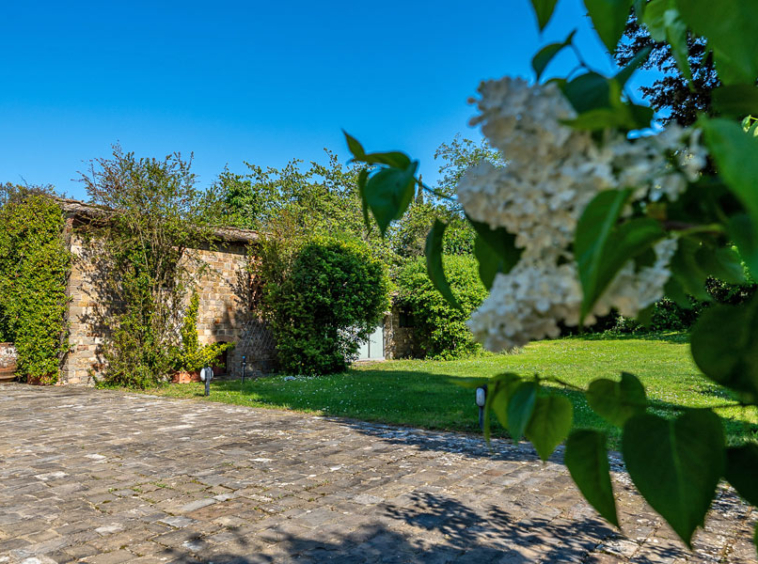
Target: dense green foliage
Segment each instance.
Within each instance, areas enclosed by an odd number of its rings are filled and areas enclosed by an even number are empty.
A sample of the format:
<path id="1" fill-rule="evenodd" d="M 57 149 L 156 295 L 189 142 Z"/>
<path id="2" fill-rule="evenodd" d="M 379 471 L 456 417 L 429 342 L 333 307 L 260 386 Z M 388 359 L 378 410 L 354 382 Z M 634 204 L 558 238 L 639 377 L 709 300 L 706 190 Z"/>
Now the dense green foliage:
<path id="1" fill-rule="evenodd" d="M 415 356 L 439 359 L 452 359 L 465 357 L 481 350 L 481 346 L 473 340 L 473 336 L 465 323 L 472 311 L 478 307 L 488 294 L 479 278 L 477 261 L 472 256 L 446 256 L 444 259 L 446 275 L 460 308 L 455 308 L 448 303 L 435 288 L 429 279 L 424 261 L 420 259 L 409 263 L 399 272 L 397 279 L 398 292 L 397 303 L 412 319 L 412 337 Z"/>
<path id="2" fill-rule="evenodd" d="M 729 391 L 704 379 L 691 360 L 685 335 L 669 334 L 656 336 L 570 338 L 529 344 L 517 354 L 497 355 L 485 353 L 474 358 L 456 361 L 401 360 L 355 366 L 345 373 L 326 377 L 304 378 L 286 382 L 280 377 L 251 380 L 243 386 L 237 381 L 215 383 L 209 400 L 257 407 L 282 408 L 321 413 L 326 415 L 420 427 L 475 432 L 479 431 L 477 410 L 472 390 L 456 385 L 450 378 L 483 379 L 494 373 L 511 372 L 527 374 L 548 371 L 562 381 L 583 389 L 597 379 L 626 370 L 636 373 L 644 386 L 654 412 L 670 418 L 676 415 L 673 406 L 680 405 L 690 408 L 705 408 L 722 404 Z M 603 418 L 594 411 L 583 394 L 572 390 L 561 389 L 560 393 L 573 402 L 576 427 L 608 433 L 611 448 L 619 449 L 621 445 L 621 429 Z M 758 415 L 739 408 L 734 407 L 717 411 L 723 416 L 728 442 L 734 446 L 758 435 Z M 200 398 L 204 393 L 196 383 L 161 389 L 158 393 L 179 397 Z M 507 432 L 496 419 L 492 424 L 493 436 L 507 436 Z"/>
<path id="3" fill-rule="evenodd" d="M 262 263 L 266 265 L 263 273 L 264 285 L 263 308 L 277 342 L 277 351 L 281 367 L 285 372 L 297 374 L 329 374 L 344 370 L 357 353 L 359 340 L 364 340 L 381 323 L 384 313 L 388 308 L 388 280 L 385 267 L 363 244 L 316 237 L 283 256 L 279 254 L 277 262 L 266 260 L 266 256 L 276 255 L 278 250 L 264 252 Z"/>
<path id="4" fill-rule="evenodd" d="M 442 178 L 434 190 L 419 191 L 409 204 L 408 213 L 400 220 L 389 226 L 383 238 L 372 223 L 366 222 L 361 210 L 358 167 L 352 164 L 344 165 L 333 152 L 326 151 L 327 163 L 310 162 L 305 167 L 302 161 L 295 159 L 282 168 L 262 167 L 247 162 L 248 174 L 237 174 L 225 169 L 219 176 L 215 185 L 223 201 L 221 223 L 273 233 L 286 233 L 288 238 L 307 238 L 315 236 L 327 236 L 365 241 L 391 270 L 407 261 L 423 255 L 426 236 L 437 218 L 450 224 L 443 244 L 446 254 L 472 254 L 475 235 L 452 195 L 455 183 L 467 168 L 483 160 L 502 165 L 502 158 L 484 142 L 478 144 L 457 135 L 450 143 L 442 143 L 434 157 L 440 160 L 439 170 Z"/>
<path id="5" fill-rule="evenodd" d="M 273 234 L 285 234 L 287 238 L 307 239 L 316 236 L 326 236 L 359 240 L 368 243 L 387 264 L 392 264 L 394 260 L 389 241 L 380 237 L 377 229 L 364 221 L 360 208 L 356 167 L 341 163 L 336 155 L 326 150 L 327 163 L 310 162 L 306 165 L 300 160 L 294 159 L 280 169 L 247 163 L 248 174 L 236 174 L 226 170 L 218 178 L 216 186 L 223 202 L 220 222 L 226 224 Z"/>
<path id="6" fill-rule="evenodd" d="M 14 341 L 18 354 L 18 373 L 46 384 L 54 383 L 58 380 L 61 361 L 69 349 L 65 317 L 67 305 L 66 288 L 71 260 L 64 237 L 65 217 L 49 190 L 4 185 L 0 198 L 0 320 L 0 341 Z"/>
<path id="7" fill-rule="evenodd" d="M 691 126 L 674 146 L 652 148 L 652 155 L 671 170 L 683 172 L 677 190 L 654 199 L 646 186 L 657 173 L 648 160 L 636 159 L 649 178 L 613 178 L 581 210 L 570 244 L 557 245 L 575 273 L 560 276 L 581 286 L 581 302 L 572 304 L 571 317 L 559 314 L 550 321 L 588 321 L 615 289 L 630 293 L 614 296 L 623 302 L 633 296 L 640 308 L 630 308 L 645 325 L 654 311 L 623 271 L 630 266 L 635 274 L 656 263 L 665 247 L 672 253 L 657 265 L 665 283 L 664 294 L 680 307 L 691 308 L 692 300 L 713 301 L 705 287 L 710 277 L 733 285 L 745 282 L 742 260 L 752 274 L 758 272 L 758 28 L 754 2 L 740 0 L 585 0 L 584 5 L 597 35 L 610 53 L 618 51 L 631 11 L 655 44 L 657 56 L 678 73 L 679 83 L 659 83 L 648 94 L 658 109 L 675 109 L 672 119 Z M 725 478 L 751 504 L 758 505 L 754 481 L 758 442 L 727 448 L 719 409 L 692 410 L 678 402 L 669 407 L 678 413 L 672 420 L 657 412 L 640 379 L 627 371 L 620 381 L 602 378 L 580 388 L 550 375 L 507 372 L 463 386 L 489 385 L 484 434 L 488 437 L 490 411 L 519 439 L 523 432 L 545 460 L 560 441 L 568 439 L 565 459 L 574 480 L 587 499 L 610 522 L 618 523 L 607 458 L 607 433 L 574 429 L 570 405 L 555 396 L 541 396 L 551 381 L 584 396 L 598 415 L 621 429 L 624 461 L 635 487 L 690 548 L 694 531 L 703 525 L 720 480 Z M 554 87 L 529 89 L 554 104 L 553 92 L 576 113 L 576 118 L 544 120 L 567 135 L 612 145 L 615 135 L 622 152 L 640 143 L 638 132 L 651 131 L 654 109 L 635 104 L 625 90 L 630 77 L 649 57 L 652 49 L 631 47 L 634 56 L 614 76 L 603 76 L 585 63 L 571 33 L 565 41 L 544 46 L 531 61 L 538 81 L 554 56 L 570 48 L 577 57 L 577 66 L 564 77 L 550 79 Z M 755 413 L 758 403 L 758 295 L 735 305 L 716 303 L 706 309 L 695 324 L 691 339 L 692 356 L 706 379 L 728 389 L 726 406 Z M 364 208 L 371 211 L 381 231 L 404 215 L 415 192 L 419 163 L 402 152 L 367 153 L 357 140 L 346 135 L 349 150 L 365 167 L 360 176 Z M 481 214 L 489 224 L 470 223 L 477 233 L 475 248 L 483 283 L 489 288 L 498 272 L 514 285 L 519 281 L 507 275 L 521 260 L 515 237 L 529 237 L 529 224 L 520 224 L 519 233 L 509 233 L 495 214 Z M 516 153 L 518 148 L 502 132 L 515 132 L 541 149 L 552 132 L 529 130 L 529 119 L 540 122 L 537 110 L 519 123 L 515 113 L 532 111 L 513 94 L 500 99 L 482 94 L 481 122 L 485 135 Z M 452 304 L 456 302 L 442 262 L 444 224 L 435 222 L 426 247 L 429 275 L 434 285 Z M 510 169 L 534 177 L 525 185 L 543 195 L 562 186 L 537 179 L 535 163 L 523 154 L 511 160 Z M 506 326 L 517 332 L 520 318 L 511 312 L 500 314 L 495 303 L 489 303 L 487 323 L 479 328 L 479 336 Z M 504 193 L 484 182 L 477 184 L 472 209 L 503 206 Z M 540 31 L 550 22 L 558 1 L 532 0 Z M 493 347 L 556 333 L 557 325 L 545 331 L 526 332 L 515 341 L 504 331 L 490 339 Z M 524 317 L 531 324 L 550 303 L 546 298 L 544 306 L 528 310 Z M 539 164 L 560 171 L 567 155 Z M 555 275 L 561 268 L 549 259 L 538 266 Z M 573 152 L 590 167 L 599 165 L 589 153 Z M 682 133 L 670 128 L 656 142 Z M 518 107 L 498 109 L 496 104 L 510 102 Z M 547 225 L 550 216 L 537 219 Z"/>
<path id="8" fill-rule="evenodd" d="M 101 217 L 93 219 L 82 233 L 89 236 L 84 259 L 91 261 L 99 275 L 94 282 L 101 299 L 92 321 L 106 336 L 101 351 L 104 368 L 104 384 L 145 388 L 163 380 L 174 367 L 182 307 L 188 297 L 192 274 L 202 270 L 202 263 L 188 250 L 213 245 L 212 218 L 218 213 L 210 196 L 201 192 L 194 186 L 195 178 L 188 163 L 175 154 L 164 159 L 139 159 L 116 148 L 111 159 L 100 159 L 93 164 L 91 175 L 82 177 L 91 200 L 103 210 Z"/>
<path id="9" fill-rule="evenodd" d="M 757 288 L 756 284 L 749 279 L 741 284 L 730 284 L 714 278 L 710 277 L 705 281 L 705 291 L 709 299 L 704 301 L 689 297 L 690 305 L 686 307 L 678 304 L 671 299 L 665 298 L 654 304 L 649 322 L 644 326 L 636 320 L 614 315 L 611 321 L 612 325 L 604 327 L 620 333 L 654 331 L 652 332 L 671 331 L 686 331 L 692 328 L 704 310 L 712 304 L 721 304 L 738 305 L 746 302 L 754 295 Z"/>
<path id="10" fill-rule="evenodd" d="M 181 344 L 176 351 L 174 369 L 178 371 L 195 372 L 200 370 L 204 367 L 213 366 L 223 367 L 220 363 L 220 358 L 224 352 L 234 347 L 234 343 L 212 343 L 204 345 L 200 345 L 197 325 L 198 321 L 200 299 L 198 294 L 195 290 L 191 295 L 180 330 Z"/>

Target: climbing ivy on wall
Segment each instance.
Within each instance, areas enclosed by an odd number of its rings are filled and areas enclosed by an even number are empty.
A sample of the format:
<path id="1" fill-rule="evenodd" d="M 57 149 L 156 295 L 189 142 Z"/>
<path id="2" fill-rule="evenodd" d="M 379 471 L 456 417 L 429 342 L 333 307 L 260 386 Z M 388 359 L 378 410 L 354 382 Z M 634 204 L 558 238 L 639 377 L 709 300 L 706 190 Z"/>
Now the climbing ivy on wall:
<path id="1" fill-rule="evenodd" d="M 63 212 L 53 198 L 51 190 L 42 188 L 27 188 L 7 184 L 0 187 L 0 301 L 0 340 L 14 342 L 18 352 L 18 374 L 50 385 L 58 380 L 61 362 L 69 347 L 65 317 L 67 305 L 66 286 L 71 260 L 63 235 L 65 223 Z"/>
<path id="2" fill-rule="evenodd" d="M 163 383 L 176 367 L 183 313 L 195 277 L 201 274 L 206 266 L 191 249 L 214 248 L 216 236 L 211 224 L 218 214 L 212 194 L 201 191 L 195 185 L 195 175 L 191 171 L 191 161 L 182 159 L 178 153 L 162 159 L 140 158 L 114 147 L 112 158 L 93 160 L 90 174 L 82 177 L 91 203 L 104 211 L 102 217 L 94 218 L 78 232 L 84 239 L 84 256 L 100 274 L 94 283 L 101 302 L 93 314 L 94 323 L 106 328 L 99 353 L 104 367 L 98 383 L 102 385 L 148 388 Z"/>

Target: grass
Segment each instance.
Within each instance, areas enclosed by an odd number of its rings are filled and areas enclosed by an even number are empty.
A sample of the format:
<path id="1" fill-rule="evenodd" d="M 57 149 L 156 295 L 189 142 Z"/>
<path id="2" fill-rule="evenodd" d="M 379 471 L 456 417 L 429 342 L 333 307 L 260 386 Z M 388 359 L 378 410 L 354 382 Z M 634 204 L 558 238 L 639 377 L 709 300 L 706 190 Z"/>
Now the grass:
<path id="1" fill-rule="evenodd" d="M 287 409 L 333 416 L 435 429 L 478 432 L 478 410 L 475 405 L 473 391 L 451 383 L 447 377 L 487 377 L 504 372 L 513 372 L 523 375 L 537 374 L 556 377 L 572 385 L 585 389 L 592 380 L 602 377 L 617 379 L 621 371 L 631 372 L 640 378 L 647 390 L 653 412 L 672 416 L 672 406 L 703 407 L 722 405 L 730 402 L 729 392 L 705 379 L 694 365 L 684 336 L 673 334 L 661 336 L 604 338 L 571 338 L 530 344 L 517 354 L 487 355 L 460 361 L 436 361 L 402 360 L 360 365 L 343 374 L 318 377 L 301 377 L 288 381 L 282 376 L 245 381 L 219 381 L 213 383 L 210 398 L 203 398 L 204 388 L 199 384 L 172 385 L 148 392 L 157 395 L 269 408 Z M 758 436 L 758 414 L 754 408 L 728 408 L 717 411 L 724 419 L 729 442 L 734 443 Z M 595 415 L 579 393 L 558 389 L 573 401 L 575 426 L 609 430 L 613 448 L 619 448 L 619 431 Z M 506 435 L 495 421 L 492 429 L 495 435 Z"/>

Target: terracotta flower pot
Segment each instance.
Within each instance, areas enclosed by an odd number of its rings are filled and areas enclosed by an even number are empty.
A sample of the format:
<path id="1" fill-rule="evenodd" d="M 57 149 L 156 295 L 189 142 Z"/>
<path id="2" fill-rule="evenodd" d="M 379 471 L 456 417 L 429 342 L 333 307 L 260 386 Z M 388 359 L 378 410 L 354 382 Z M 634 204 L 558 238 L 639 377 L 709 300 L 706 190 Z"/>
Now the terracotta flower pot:
<path id="1" fill-rule="evenodd" d="M 15 380 L 15 373 L 17 366 L 17 353 L 13 343 L 0 343 L 0 382 L 9 382 Z"/>
<path id="2" fill-rule="evenodd" d="M 175 384 L 181 384 L 201 381 L 199 371 L 193 371 L 191 372 L 183 371 L 173 373 L 171 382 Z"/>

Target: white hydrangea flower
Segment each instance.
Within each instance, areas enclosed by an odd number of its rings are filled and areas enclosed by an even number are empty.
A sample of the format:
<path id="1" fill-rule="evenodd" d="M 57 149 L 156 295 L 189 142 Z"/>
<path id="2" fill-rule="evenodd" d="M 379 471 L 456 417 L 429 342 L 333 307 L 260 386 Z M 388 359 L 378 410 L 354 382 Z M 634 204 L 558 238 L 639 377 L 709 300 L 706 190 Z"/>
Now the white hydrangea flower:
<path id="1" fill-rule="evenodd" d="M 607 131 L 599 144 L 588 131 L 575 131 L 561 122 L 577 115 L 555 84 L 530 86 L 525 80 L 506 78 L 481 83 L 477 104 L 480 114 L 472 121 L 507 159 L 507 167 L 497 167 L 485 161 L 465 172 L 457 188 L 458 199 L 471 218 L 496 228 L 501 227 L 516 235 L 516 246 L 523 249 L 521 260 L 509 274 L 498 274 L 488 297 L 468 322 L 476 338 L 492 351 L 522 346 L 530 341 L 559 335 L 561 324 L 571 326 L 579 323 L 582 293 L 571 247 L 579 218 L 590 201 L 602 190 L 632 188 L 634 201 L 652 201 L 664 197 L 675 201 L 691 181 L 696 180 L 706 162 L 706 151 L 700 147 L 698 135 L 674 126 L 657 135 L 630 139 L 618 132 Z M 668 266 L 677 241 L 668 239 L 655 246 L 656 264 L 636 270 L 632 261 L 623 267 L 584 323 L 591 324 L 614 308 L 630 318 L 662 297 L 664 286 L 670 275 Z"/>
<path id="2" fill-rule="evenodd" d="M 474 335 L 489 350 L 509 349 L 525 345 L 532 340 L 557 337 L 560 333 L 559 322 L 568 320 L 577 323 L 582 296 L 575 265 L 569 262 L 556 268 L 546 268 L 545 264 L 520 262 L 509 274 L 497 274 L 488 297 L 473 314 L 468 324 Z"/>
<path id="3" fill-rule="evenodd" d="M 634 262 L 630 260 L 621 270 L 599 300 L 595 308 L 596 315 L 605 315 L 613 308 L 617 309 L 622 316 L 633 318 L 637 316 L 641 311 L 663 298 L 663 289 L 670 276 L 669 264 L 677 248 L 677 239 L 663 239 L 655 245 L 656 260 L 654 264 L 635 271 Z"/>
<path id="4" fill-rule="evenodd" d="M 560 333 L 560 325 L 575 326 L 579 324 L 583 296 L 575 262 L 566 262 L 559 266 L 546 262 L 531 262 L 522 260 L 507 274 L 497 274 L 488 297 L 472 315 L 468 325 L 477 340 L 489 350 L 495 351 L 523 346 L 531 341 L 557 337 Z M 677 246 L 677 239 L 665 239 L 654 246 L 656 260 L 654 264 L 635 271 L 634 261 L 629 261 L 620 271 L 584 321 L 585 325 L 593 325 L 597 318 L 608 314 L 613 307 L 626 317 L 636 317 L 642 310 L 663 298 L 663 288 L 670 275 L 668 266 Z"/>

